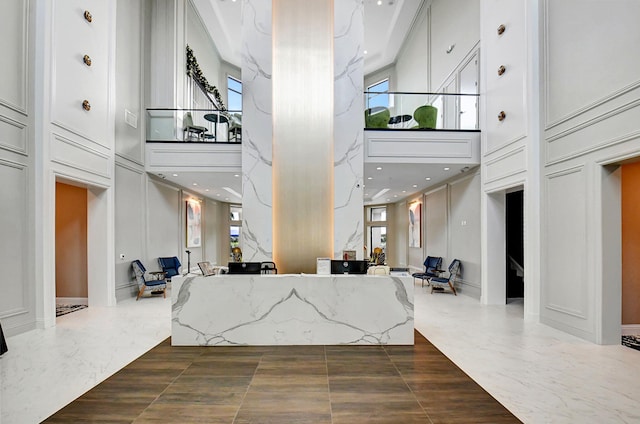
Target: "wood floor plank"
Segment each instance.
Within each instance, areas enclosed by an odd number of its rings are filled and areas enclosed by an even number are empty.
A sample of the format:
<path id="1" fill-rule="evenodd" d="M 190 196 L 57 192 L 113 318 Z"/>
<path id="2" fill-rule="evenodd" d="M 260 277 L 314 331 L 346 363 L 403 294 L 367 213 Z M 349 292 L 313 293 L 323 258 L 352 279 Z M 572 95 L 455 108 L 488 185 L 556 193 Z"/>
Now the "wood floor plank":
<path id="1" fill-rule="evenodd" d="M 416 331 L 415 346 L 338 346 L 172 347 L 168 339 L 105 381 L 47 419 L 47 423 L 91 422 L 102 423 L 203 423 L 253 424 L 268 423 L 286 424 L 305 423 L 331 424 L 496 423 L 519 423 L 513 415 Z"/>

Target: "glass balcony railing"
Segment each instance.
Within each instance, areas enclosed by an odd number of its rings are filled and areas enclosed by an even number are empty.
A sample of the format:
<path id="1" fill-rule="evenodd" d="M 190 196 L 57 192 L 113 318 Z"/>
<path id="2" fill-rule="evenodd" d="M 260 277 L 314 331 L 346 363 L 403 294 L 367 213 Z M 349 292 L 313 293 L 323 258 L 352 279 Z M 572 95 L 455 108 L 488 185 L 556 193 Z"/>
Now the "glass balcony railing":
<path id="1" fill-rule="evenodd" d="M 147 116 L 146 141 L 151 142 L 190 142 L 213 143 L 240 143 L 242 139 L 242 113 L 238 111 L 225 111 L 202 109 L 169 109 L 156 108 L 147 110 Z"/>
<path id="2" fill-rule="evenodd" d="M 365 92 L 365 129 L 378 130 L 478 130 L 478 94 L 444 93 L 377 92 L 376 92 Z"/>

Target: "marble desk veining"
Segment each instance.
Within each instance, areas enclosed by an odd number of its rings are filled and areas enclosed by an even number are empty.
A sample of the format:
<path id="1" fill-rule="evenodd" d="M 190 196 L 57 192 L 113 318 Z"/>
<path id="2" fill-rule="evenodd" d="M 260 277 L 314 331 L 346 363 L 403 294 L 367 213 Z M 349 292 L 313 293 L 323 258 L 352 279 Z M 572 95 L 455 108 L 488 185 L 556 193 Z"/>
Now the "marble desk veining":
<path id="1" fill-rule="evenodd" d="M 411 277 L 354 275 L 221 275 L 208 277 L 198 276 L 176 277 L 172 278 L 172 345 L 280 345 L 389 344 L 410 345 L 414 343 L 414 286 Z"/>

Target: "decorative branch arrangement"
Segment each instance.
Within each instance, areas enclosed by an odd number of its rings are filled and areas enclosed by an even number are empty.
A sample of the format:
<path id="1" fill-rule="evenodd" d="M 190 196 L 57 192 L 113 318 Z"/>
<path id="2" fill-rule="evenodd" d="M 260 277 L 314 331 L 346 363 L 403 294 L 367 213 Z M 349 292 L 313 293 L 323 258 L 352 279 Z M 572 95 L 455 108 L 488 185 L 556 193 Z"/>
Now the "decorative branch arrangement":
<path id="1" fill-rule="evenodd" d="M 217 87 L 209 84 L 201 69 L 200 68 L 192 49 L 187 44 L 186 49 L 186 68 L 187 75 L 193 78 L 203 87 L 206 92 L 213 94 L 214 98 L 217 103 L 220 110 L 225 111 L 226 109 Z"/>

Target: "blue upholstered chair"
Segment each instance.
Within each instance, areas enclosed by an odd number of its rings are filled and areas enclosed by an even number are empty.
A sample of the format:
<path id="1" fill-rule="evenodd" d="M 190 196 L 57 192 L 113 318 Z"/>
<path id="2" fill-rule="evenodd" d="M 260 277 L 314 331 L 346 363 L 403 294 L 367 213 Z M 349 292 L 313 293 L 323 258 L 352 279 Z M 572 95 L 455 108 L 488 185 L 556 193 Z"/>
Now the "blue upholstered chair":
<path id="1" fill-rule="evenodd" d="M 163 272 L 148 273 L 140 260 L 134 260 L 132 262 L 132 266 L 138 284 L 139 290 L 136 300 L 138 300 L 147 290 L 151 291 L 151 294 L 157 294 L 162 293 L 166 299 L 166 282 Z M 154 279 L 154 274 L 159 277 Z"/>
<path id="2" fill-rule="evenodd" d="M 171 278 L 177 275 L 180 275 L 179 269 L 181 266 L 181 264 L 177 257 L 162 257 L 158 258 L 159 265 L 165 273 L 167 281 L 171 281 Z"/>
<path id="3" fill-rule="evenodd" d="M 437 271 L 439 271 L 442 263 L 442 257 L 437 257 L 427 256 L 424 262 L 425 271 L 421 273 L 413 273 L 412 276 L 414 279 L 414 285 L 417 278 L 422 280 L 421 286 L 423 287 L 426 279 L 428 283 L 429 278 L 433 277 L 437 277 L 441 274 Z"/>
<path id="4" fill-rule="evenodd" d="M 430 277 L 429 282 L 431 286 L 431 292 L 433 294 L 434 288 L 438 291 L 443 291 L 443 286 L 448 285 L 451 291 L 455 295 L 457 295 L 454 284 L 456 279 L 461 272 L 461 263 L 459 259 L 454 259 L 448 267 L 449 275 L 448 277 Z"/>

